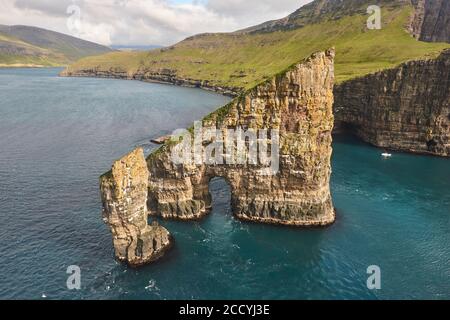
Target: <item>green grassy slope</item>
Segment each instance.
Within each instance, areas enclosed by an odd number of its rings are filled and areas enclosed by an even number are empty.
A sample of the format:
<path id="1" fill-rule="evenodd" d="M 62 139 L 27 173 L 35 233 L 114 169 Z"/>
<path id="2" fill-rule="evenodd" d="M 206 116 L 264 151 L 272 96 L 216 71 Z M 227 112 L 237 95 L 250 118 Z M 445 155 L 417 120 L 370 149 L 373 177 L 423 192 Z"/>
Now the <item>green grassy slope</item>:
<path id="1" fill-rule="evenodd" d="M 417 41 L 405 30 L 414 9 L 410 6 L 392 1 L 382 5 L 382 30 L 367 30 L 366 23 L 368 15 L 359 7 L 347 15 L 332 16 L 325 14 L 311 23 L 302 27 L 282 27 L 264 31 L 239 32 L 224 34 L 208 34 L 191 37 L 169 48 L 138 53 L 121 52 L 86 58 L 81 60 L 70 66 L 67 70 L 69 74 L 94 69 L 106 71 L 111 70 L 128 72 L 130 75 L 138 71 L 152 73 L 167 69 L 173 70 L 179 78 L 187 78 L 199 80 L 209 80 L 213 85 L 249 88 L 261 81 L 316 51 L 326 49 L 332 46 L 336 46 L 336 77 L 339 82 L 400 64 L 408 60 L 424 57 L 435 57 L 445 48 L 450 47 L 448 43 L 427 43 Z M 300 9 L 297 17 L 302 15 Z"/>
<path id="2" fill-rule="evenodd" d="M 56 57 L 51 57 L 51 52 L 42 48 L 37 47 L 17 39 L 8 36 L 0 33 L 0 65 L 12 65 L 16 64 L 33 65 L 52 65 L 50 60 L 56 60 Z"/>
<path id="3" fill-rule="evenodd" d="M 111 51 L 111 49 L 100 45 L 55 32 L 39 28 L 24 26 L 6 26 L 0 25 L 0 66 L 18 65 L 51 66 L 57 66 L 66 65 L 86 56 L 103 54 Z"/>

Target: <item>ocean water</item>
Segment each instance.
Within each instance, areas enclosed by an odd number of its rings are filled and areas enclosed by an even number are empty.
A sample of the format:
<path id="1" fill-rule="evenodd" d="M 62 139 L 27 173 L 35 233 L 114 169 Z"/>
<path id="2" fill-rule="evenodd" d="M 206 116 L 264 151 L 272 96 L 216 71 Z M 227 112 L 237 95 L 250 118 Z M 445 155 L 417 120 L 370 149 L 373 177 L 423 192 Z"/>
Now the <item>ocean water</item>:
<path id="1" fill-rule="evenodd" d="M 450 160 L 397 153 L 391 159 L 383 159 L 379 150 L 350 137 L 336 137 L 334 143 L 332 190 L 338 217 L 334 226 L 322 229 L 300 229 L 243 223 L 232 218 L 229 205 L 230 190 L 221 178 L 211 182 L 214 204 L 213 212 L 205 219 L 195 222 L 162 221 L 176 239 L 176 246 L 163 260 L 138 270 L 129 269 L 114 260 L 110 232 L 101 219 L 101 206 L 98 188 L 98 176 L 110 168 L 112 161 L 139 145 L 149 151 L 154 147 L 148 139 L 182 128 L 226 102 L 227 98 L 200 90 L 130 81 L 57 77 L 58 69 L 0 69 L 0 299 L 341 299 L 450 299 Z M 81 290 L 68 290 L 66 269 L 72 264 L 81 268 Z M 381 290 L 367 289 L 367 267 L 377 265 L 381 271 Z"/>

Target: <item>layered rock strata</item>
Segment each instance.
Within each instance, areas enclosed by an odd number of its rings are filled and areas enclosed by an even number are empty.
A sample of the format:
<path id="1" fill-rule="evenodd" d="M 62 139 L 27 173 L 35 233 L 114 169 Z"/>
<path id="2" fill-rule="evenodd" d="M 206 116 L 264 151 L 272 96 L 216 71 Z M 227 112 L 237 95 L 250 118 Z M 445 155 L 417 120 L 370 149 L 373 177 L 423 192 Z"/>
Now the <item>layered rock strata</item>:
<path id="1" fill-rule="evenodd" d="M 410 30 L 414 37 L 422 41 L 435 42 L 450 42 L 450 1 L 446 0 L 411 0 L 411 1 L 415 8 L 415 12 L 412 18 L 411 23 Z"/>
<path id="2" fill-rule="evenodd" d="M 147 204 L 149 180 L 149 174 L 143 151 L 140 147 L 114 163 L 111 171 L 100 178 L 100 186 L 103 205 L 103 213 L 104 221 L 110 226 L 113 237 L 113 242 L 116 258 L 120 261 L 126 262 L 131 266 L 140 266 L 158 259 L 163 256 L 164 252 L 171 246 L 172 241 L 170 233 L 163 227 L 154 222 L 151 226 L 147 223 L 148 215 Z"/>
<path id="3" fill-rule="evenodd" d="M 446 50 L 436 59 L 418 60 L 405 63 L 396 68 L 387 70 L 356 79 L 348 81 L 335 87 L 334 91 L 335 101 L 334 109 L 336 121 L 336 130 L 349 130 L 365 141 L 377 146 L 396 150 L 450 157 L 450 50 Z"/>
<path id="4" fill-rule="evenodd" d="M 267 223 L 301 226 L 324 226 L 334 222 L 335 214 L 331 199 L 330 186 L 333 114 L 334 50 L 315 54 L 301 63 L 293 66 L 284 72 L 248 91 L 227 105 L 203 119 L 200 123 L 207 128 L 216 128 L 224 137 L 234 129 L 256 133 L 259 156 L 256 162 L 246 161 L 231 164 L 227 162 L 240 149 L 234 144 L 221 155 L 217 150 L 209 155 L 213 157 L 222 155 L 226 162 L 209 164 L 206 160 L 211 144 L 218 146 L 222 142 L 216 136 L 212 139 L 203 139 L 198 147 L 205 156 L 200 162 L 174 162 L 174 151 L 186 142 L 195 141 L 196 130 L 187 132 L 183 139 L 177 138 L 168 142 L 151 154 L 145 163 L 142 149 L 138 149 L 113 164 L 112 170 L 100 178 L 104 217 L 113 234 L 116 257 L 135 267 L 152 261 L 161 256 L 170 245 L 171 238 L 167 230 L 159 226 L 148 226 L 147 215 L 186 220 L 199 218 L 208 213 L 212 203 L 209 191 L 209 181 L 215 177 L 224 177 L 231 186 L 231 206 L 236 217 L 246 220 Z M 263 162 L 261 158 L 270 154 L 271 162 Z M 250 142 L 244 138 L 246 148 L 250 148 Z M 195 160 L 194 149 L 190 149 Z"/>
<path id="5" fill-rule="evenodd" d="M 225 137 L 230 128 L 243 128 L 243 130 L 264 130 L 279 132 L 279 146 L 276 150 L 279 163 L 276 173 L 267 173 L 267 167 L 259 163 L 231 164 L 200 164 L 196 163 L 176 164 L 172 161 L 174 149 L 178 143 L 168 143 L 148 158 L 150 176 L 148 204 L 152 214 L 166 218 L 189 219 L 196 219 L 207 213 L 211 207 L 211 198 L 208 188 L 209 181 L 215 177 L 224 177 L 231 186 L 231 204 L 235 216 L 245 220 L 276 224 L 306 226 L 327 225 L 334 221 L 335 215 L 331 199 L 329 183 L 331 170 L 330 165 L 333 119 L 332 115 L 334 71 L 333 63 L 334 50 L 315 54 L 301 64 L 297 64 L 278 76 L 248 91 L 225 107 L 205 118 L 202 123 L 205 128 L 217 128 Z M 210 143 L 203 141 L 200 154 L 204 154 Z M 227 159 L 232 155 L 228 152 L 223 158 Z M 275 142 L 270 138 L 268 145 Z"/>

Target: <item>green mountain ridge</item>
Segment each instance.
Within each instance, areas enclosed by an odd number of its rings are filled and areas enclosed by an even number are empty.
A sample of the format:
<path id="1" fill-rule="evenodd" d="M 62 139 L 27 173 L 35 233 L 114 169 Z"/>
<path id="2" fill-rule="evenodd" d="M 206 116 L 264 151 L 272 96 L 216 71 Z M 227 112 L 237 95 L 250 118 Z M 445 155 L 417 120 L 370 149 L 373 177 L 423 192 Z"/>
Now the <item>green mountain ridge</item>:
<path id="1" fill-rule="evenodd" d="M 432 43 L 417 41 L 409 32 L 411 20 L 416 10 L 409 0 L 378 1 L 382 15 L 382 28 L 378 30 L 367 30 L 367 8 L 374 1 L 364 0 L 316 0 L 283 19 L 269 22 L 255 27 L 229 33 L 202 34 L 190 37 L 170 47 L 146 52 L 120 52 L 82 59 L 69 66 L 62 75 L 72 76 L 90 76 L 99 74 L 103 76 L 119 74 L 123 76 L 145 80 L 159 80 L 176 83 L 180 79 L 188 79 L 190 83 L 198 82 L 200 87 L 225 87 L 231 87 L 240 90 L 247 89 L 317 51 L 321 51 L 334 46 L 336 50 L 335 72 L 337 83 L 388 68 L 394 67 L 405 61 L 429 57 L 435 57 L 444 49 L 450 47 L 449 43 Z"/>
<path id="2" fill-rule="evenodd" d="M 0 66 L 60 66 L 69 64 L 81 58 L 94 55 L 98 55 L 113 51 L 110 48 L 94 43 L 56 32 L 35 27 L 25 26 L 10 26 L 0 25 Z"/>
<path id="3" fill-rule="evenodd" d="M 367 13 L 367 9 L 369 2 L 365 0 L 316 0 L 302 7 L 286 17 L 281 19 L 269 21 L 252 27 L 234 32 L 238 34 L 247 33 L 255 33 L 281 31 L 297 29 L 311 24 L 315 24 L 329 20 L 337 20 L 345 16 L 360 15 L 364 15 Z M 410 4 L 409 0 L 377 0 L 375 4 L 393 8 L 402 6 L 406 4 Z"/>

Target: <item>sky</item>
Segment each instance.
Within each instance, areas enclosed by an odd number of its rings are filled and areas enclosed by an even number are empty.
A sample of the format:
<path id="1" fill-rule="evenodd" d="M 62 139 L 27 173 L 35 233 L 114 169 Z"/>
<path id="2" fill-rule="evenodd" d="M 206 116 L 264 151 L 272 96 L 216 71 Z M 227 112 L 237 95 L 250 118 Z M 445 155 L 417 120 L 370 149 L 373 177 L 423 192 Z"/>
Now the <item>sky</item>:
<path id="1" fill-rule="evenodd" d="M 258 24 L 269 20 L 278 19 L 286 16 L 312 0 L 0 0 L 0 24 L 9 25 L 30 25 L 68 34 L 105 45 L 168 45 L 173 44 L 191 35 L 207 32 L 230 32 Z"/>

